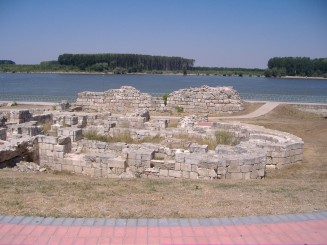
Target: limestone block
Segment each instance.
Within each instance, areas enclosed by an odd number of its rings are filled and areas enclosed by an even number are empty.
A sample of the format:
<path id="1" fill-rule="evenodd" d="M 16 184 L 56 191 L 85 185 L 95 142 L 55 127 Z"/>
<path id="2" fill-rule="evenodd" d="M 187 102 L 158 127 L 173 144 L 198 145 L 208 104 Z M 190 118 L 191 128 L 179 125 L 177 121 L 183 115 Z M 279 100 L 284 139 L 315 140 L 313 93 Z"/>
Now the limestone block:
<path id="1" fill-rule="evenodd" d="M 231 173 L 230 177 L 232 178 L 230 179 L 234 179 L 238 180 L 243 179 L 243 174 L 241 173 Z"/>
<path id="2" fill-rule="evenodd" d="M 161 176 L 167 176 L 165 177 L 169 176 L 169 170 L 165 169 L 160 169 L 159 174 Z"/>
<path id="3" fill-rule="evenodd" d="M 54 145 L 54 149 L 53 150 L 57 152 L 64 152 L 65 148 L 65 145 Z"/>
<path id="4" fill-rule="evenodd" d="M 180 163 L 176 161 L 175 164 L 175 170 L 180 171 L 181 169 L 181 163 Z"/>
<path id="5" fill-rule="evenodd" d="M 93 177 L 94 175 L 94 169 L 93 168 L 83 167 L 83 169 L 82 174 L 87 175 Z"/>
<path id="6" fill-rule="evenodd" d="M 252 165 L 242 165 L 241 168 L 241 172 L 244 173 L 250 172 L 252 169 Z"/>
<path id="7" fill-rule="evenodd" d="M 182 171 L 170 170 L 169 171 L 169 175 L 170 177 L 181 178 L 182 176 Z"/>
<path id="8" fill-rule="evenodd" d="M 253 170 L 250 174 L 250 178 L 253 179 L 257 179 L 258 178 L 258 174 L 257 170 Z"/>
<path id="9" fill-rule="evenodd" d="M 264 177 L 265 175 L 265 169 L 261 169 L 259 170 L 258 171 L 258 176 L 260 177 Z"/>
<path id="10" fill-rule="evenodd" d="M 198 175 L 202 177 L 209 177 L 209 170 L 204 168 L 198 168 L 197 171 Z"/>
<path id="11" fill-rule="evenodd" d="M 198 179 L 198 173 L 196 172 L 190 172 L 190 179 Z"/>
<path id="12" fill-rule="evenodd" d="M 189 179 L 190 177 L 190 172 L 188 171 L 182 171 L 182 178 L 186 178 Z"/>
<path id="13" fill-rule="evenodd" d="M 180 166 L 180 170 L 185 171 L 190 171 L 188 172 L 192 171 L 191 164 L 181 163 Z M 177 170 L 176 167 L 175 169 Z"/>
<path id="14" fill-rule="evenodd" d="M 243 173 L 243 179 L 247 180 L 251 179 L 251 173 L 249 172 L 245 172 L 247 173 Z"/>
<path id="15" fill-rule="evenodd" d="M 183 153 L 177 153 L 176 152 L 175 157 L 176 162 L 180 163 L 184 163 L 185 159 L 185 154 Z"/>
<path id="16" fill-rule="evenodd" d="M 208 176 L 211 178 L 217 178 L 217 174 L 215 170 L 211 169 L 209 169 L 208 172 Z"/>
<path id="17" fill-rule="evenodd" d="M 123 159 L 123 158 L 119 156 L 120 157 L 117 157 L 113 159 L 110 162 L 109 160 L 108 167 L 119 168 L 125 169 L 127 167 L 126 163 L 126 159 Z"/>
<path id="18" fill-rule="evenodd" d="M 228 172 L 232 173 L 236 173 L 241 172 L 241 167 L 239 163 L 240 162 L 231 162 L 229 166 L 228 167 Z"/>

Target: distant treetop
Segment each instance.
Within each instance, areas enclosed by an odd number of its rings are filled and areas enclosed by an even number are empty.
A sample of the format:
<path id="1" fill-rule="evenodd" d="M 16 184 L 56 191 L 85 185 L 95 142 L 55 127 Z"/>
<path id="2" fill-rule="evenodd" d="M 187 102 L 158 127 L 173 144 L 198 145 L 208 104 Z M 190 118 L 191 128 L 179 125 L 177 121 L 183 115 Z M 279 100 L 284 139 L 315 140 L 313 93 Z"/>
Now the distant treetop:
<path id="1" fill-rule="evenodd" d="M 111 69 L 119 68 L 132 69 L 139 71 L 144 70 L 190 70 L 193 66 L 195 60 L 179 57 L 157 56 L 134 54 L 120 54 L 107 53 L 103 54 L 63 54 L 58 57 L 58 62 L 62 65 L 69 65 L 76 66 L 83 70 L 93 66 L 102 68 L 103 67 L 107 67 Z"/>
<path id="2" fill-rule="evenodd" d="M 0 65 L 5 64 L 14 64 L 16 63 L 10 60 L 0 60 Z"/>
<path id="3" fill-rule="evenodd" d="M 275 57 L 268 60 L 268 69 L 265 74 L 267 77 L 274 76 L 272 77 L 281 76 L 305 76 L 310 77 L 312 76 L 317 77 L 321 77 L 321 76 L 325 77 L 327 74 L 327 58 L 310 59 L 309 57 Z"/>

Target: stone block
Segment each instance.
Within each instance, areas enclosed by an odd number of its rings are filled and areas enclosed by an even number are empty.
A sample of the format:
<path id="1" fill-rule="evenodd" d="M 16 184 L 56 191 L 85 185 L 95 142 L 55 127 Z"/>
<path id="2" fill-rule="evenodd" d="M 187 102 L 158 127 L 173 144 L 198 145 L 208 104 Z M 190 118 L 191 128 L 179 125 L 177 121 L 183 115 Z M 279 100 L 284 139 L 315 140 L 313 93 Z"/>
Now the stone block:
<path id="1" fill-rule="evenodd" d="M 200 168 L 199 169 L 198 167 L 197 172 L 200 177 L 207 177 L 205 176 L 209 177 L 209 173 L 208 169 Z"/>
<path id="2" fill-rule="evenodd" d="M 180 165 L 180 170 L 185 171 L 190 171 L 188 172 L 192 171 L 191 165 L 190 164 L 182 163 Z M 179 169 L 174 168 L 177 170 Z"/>
<path id="3" fill-rule="evenodd" d="M 231 177 L 230 175 L 231 179 L 235 179 L 238 180 L 243 179 L 243 174 L 241 173 L 231 173 Z"/>
<path id="4" fill-rule="evenodd" d="M 250 172 L 252 169 L 252 165 L 242 165 L 241 168 L 241 172 L 244 173 Z"/>
<path id="5" fill-rule="evenodd" d="M 208 176 L 211 178 L 217 178 L 217 173 L 214 171 L 216 170 L 210 169 L 208 171 Z"/>
<path id="6" fill-rule="evenodd" d="M 54 145 L 54 149 L 52 149 L 56 152 L 64 152 L 65 148 L 65 145 Z"/>
<path id="7" fill-rule="evenodd" d="M 236 173 L 241 172 L 241 166 L 237 163 L 231 163 L 229 167 L 228 165 L 228 172 L 232 173 Z"/>
<path id="8" fill-rule="evenodd" d="M 188 171 L 182 171 L 182 178 L 186 178 L 189 179 L 190 177 L 190 172 Z"/>
<path id="9" fill-rule="evenodd" d="M 259 169 L 258 172 L 258 176 L 260 177 L 264 177 L 265 175 L 265 169 Z"/>
<path id="10" fill-rule="evenodd" d="M 170 170 L 169 171 L 169 175 L 170 177 L 181 178 L 182 174 L 182 171 Z"/>
<path id="11" fill-rule="evenodd" d="M 251 179 L 251 173 L 249 172 L 245 173 L 243 173 L 243 179 L 247 180 Z"/>
<path id="12" fill-rule="evenodd" d="M 160 169 L 159 174 L 161 176 L 167 176 L 165 177 L 169 176 L 169 170 L 165 169 Z"/>
<path id="13" fill-rule="evenodd" d="M 82 173 L 83 168 L 80 166 L 76 166 L 75 164 L 74 168 L 74 172 L 77 173 Z"/>
<path id="14" fill-rule="evenodd" d="M 180 171 L 181 169 L 181 163 L 177 162 L 175 162 L 175 170 Z"/>
<path id="15" fill-rule="evenodd" d="M 115 158 L 110 161 L 109 160 L 108 167 L 118 168 L 122 168 L 125 169 L 127 167 L 126 164 L 126 159 L 124 159 L 120 157 L 117 157 Z"/>
<path id="16" fill-rule="evenodd" d="M 190 179 L 198 179 L 198 173 L 196 172 L 190 172 Z"/>
<path id="17" fill-rule="evenodd" d="M 177 153 L 176 152 L 175 157 L 176 162 L 180 163 L 184 163 L 185 159 L 185 154 L 183 153 Z"/>
<path id="18" fill-rule="evenodd" d="M 83 169 L 82 174 L 87 175 L 93 177 L 94 175 L 94 169 L 93 168 L 83 167 Z"/>

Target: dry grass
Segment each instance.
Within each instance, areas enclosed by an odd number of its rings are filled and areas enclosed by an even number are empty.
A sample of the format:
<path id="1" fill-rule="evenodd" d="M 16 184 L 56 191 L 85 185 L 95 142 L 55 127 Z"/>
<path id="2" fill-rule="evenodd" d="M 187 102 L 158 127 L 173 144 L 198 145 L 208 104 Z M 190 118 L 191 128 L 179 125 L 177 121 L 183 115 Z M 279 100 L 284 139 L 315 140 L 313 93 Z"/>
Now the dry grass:
<path id="1" fill-rule="evenodd" d="M 46 134 L 47 133 L 51 130 L 51 124 L 52 126 L 51 122 L 46 122 L 41 125 L 44 133 Z"/>
<path id="2" fill-rule="evenodd" d="M 43 173 L 31 174 L 16 172 L 6 169 L 0 170 L 0 213 L 10 215 L 33 215 L 63 217 L 118 217 L 123 218 L 152 217 L 156 218 L 167 217 L 229 217 L 253 215 L 283 214 L 301 212 L 327 211 L 327 120 L 305 112 L 300 112 L 290 106 L 279 106 L 275 110 L 260 118 L 242 121 L 262 125 L 271 128 L 289 132 L 302 137 L 305 143 L 303 163 L 290 166 L 284 169 L 267 173 L 267 177 L 263 180 L 239 181 L 227 180 L 205 181 L 182 180 L 141 179 L 125 180 L 91 178 L 64 173 Z"/>
<path id="3" fill-rule="evenodd" d="M 30 174 L 14 172 L 7 170 L 1 170 L 0 180 L 1 190 L 0 210 L 1 214 L 20 215 L 30 215 L 64 217 L 114 217 L 126 218 L 149 217 L 157 218 L 162 217 L 227 217 L 250 215 L 302 212 L 321 210 L 326 210 L 326 183 L 322 180 L 303 180 L 299 183 L 296 179 L 291 180 L 287 179 L 243 181 L 202 181 L 180 180 L 141 179 L 125 180 L 88 178 L 69 174 Z"/>
<path id="4" fill-rule="evenodd" d="M 128 144 L 132 144 L 151 143 L 159 143 L 163 140 L 159 135 L 152 137 L 145 137 L 141 139 L 135 139 L 131 137 L 129 133 L 122 133 L 115 135 L 112 137 L 108 135 L 103 135 L 99 134 L 95 131 L 90 131 L 86 133 L 85 132 L 84 137 L 89 140 L 103 141 L 101 142 L 112 143 L 123 142 Z"/>

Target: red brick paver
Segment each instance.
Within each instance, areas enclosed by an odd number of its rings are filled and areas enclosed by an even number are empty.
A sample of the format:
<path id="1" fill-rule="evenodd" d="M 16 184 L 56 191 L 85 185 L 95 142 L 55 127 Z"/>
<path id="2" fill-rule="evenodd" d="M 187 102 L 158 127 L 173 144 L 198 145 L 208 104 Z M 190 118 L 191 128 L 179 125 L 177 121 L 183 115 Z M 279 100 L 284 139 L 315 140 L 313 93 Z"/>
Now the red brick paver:
<path id="1" fill-rule="evenodd" d="M 125 227 L 105 226 L 68 226 L 37 225 L 3 224 L 0 225 L 0 244 L 104 244 L 149 244 L 153 245 L 158 244 L 327 244 L 327 220 L 309 220 L 307 221 L 289 222 L 283 223 L 236 225 L 214 226 L 169 226 L 159 227 L 129 226 Z"/>

